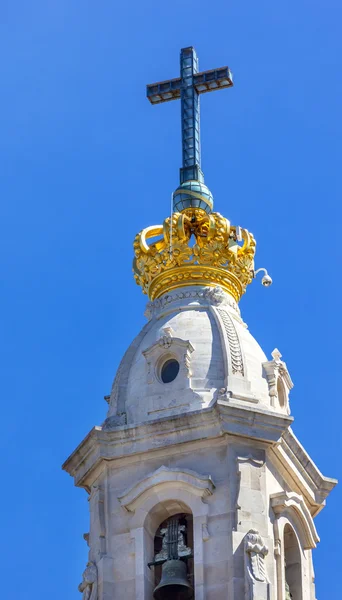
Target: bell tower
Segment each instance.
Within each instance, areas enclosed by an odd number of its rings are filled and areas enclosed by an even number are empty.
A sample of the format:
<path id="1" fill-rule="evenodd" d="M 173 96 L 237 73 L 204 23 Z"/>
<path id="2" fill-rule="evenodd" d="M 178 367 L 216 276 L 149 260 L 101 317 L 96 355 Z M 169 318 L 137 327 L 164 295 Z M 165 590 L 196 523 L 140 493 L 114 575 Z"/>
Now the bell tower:
<path id="1" fill-rule="evenodd" d="M 62 466 L 88 494 L 90 514 L 89 532 L 84 536 L 88 546 L 88 559 L 79 588 L 84 600 L 260 600 L 316 600 L 312 552 L 319 541 L 314 520 L 337 481 L 323 476 L 293 433 L 290 397 L 293 381 L 281 354 L 276 348 L 267 357 L 244 323 L 237 304 L 259 272 L 263 272 L 262 283 L 266 288 L 273 282 L 265 269 L 255 269 L 256 242 L 252 234 L 213 210 L 213 196 L 204 182 L 200 154 L 200 94 L 233 86 L 232 75 L 228 67 L 200 72 L 194 47 L 181 50 L 180 77 L 147 86 L 147 97 L 152 104 L 181 99 L 182 161 L 179 184 L 173 195 L 173 209 L 162 224 L 146 228 L 135 236 L 133 269 L 136 282 L 148 298 L 145 314 L 147 321 L 122 358 L 108 400 L 108 413 L 102 425 L 94 427 Z"/>

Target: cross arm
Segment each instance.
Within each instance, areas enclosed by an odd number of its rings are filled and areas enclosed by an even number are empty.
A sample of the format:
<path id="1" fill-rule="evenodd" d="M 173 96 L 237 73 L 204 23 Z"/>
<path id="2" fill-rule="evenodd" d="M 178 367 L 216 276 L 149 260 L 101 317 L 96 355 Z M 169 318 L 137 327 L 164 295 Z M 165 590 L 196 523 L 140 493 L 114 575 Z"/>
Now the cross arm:
<path id="1" fill-rule="evenodd" d="M 146 91 L 148 100 L 153 104 L 156 104 L 173 100 L 180 98 L 181 78 L 178 78 L 170 80 L 147 85 Z"/>
<path id="2" fill-rule="evenodd" d="M 233 81 L 232 74 L 229 68 L 227 66 L 220 68 L 202 72 L 197 74 L 194 74 L 193 79 L 193 84 L 196 90 L 200 94 L 213 91 L 221 88 L 233 86 Z"/>

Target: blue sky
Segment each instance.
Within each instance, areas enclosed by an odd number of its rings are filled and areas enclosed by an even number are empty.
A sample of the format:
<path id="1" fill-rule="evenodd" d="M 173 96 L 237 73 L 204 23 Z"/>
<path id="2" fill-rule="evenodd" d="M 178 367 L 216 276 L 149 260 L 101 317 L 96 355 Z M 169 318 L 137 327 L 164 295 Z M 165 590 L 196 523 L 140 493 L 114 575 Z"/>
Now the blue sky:
<path id="1" fill-rule="evenodd" d="M 235 88 L 202 97 L 202 166 L 218 211 L 255 234 L 257 241 L 257 266 L 266 266 L 275 281 L 269 290 L 254 282 L 240 304 L 245 320 L 269 357 L 274 347 L 280 348 L 295 385 L 291 395 L 295 433 L 325 475 L 341 478 L 340 323 L 341 119 L 341 6 L 338 0 L 239 1 L 194 2 L 149 0 L 128 2 L 76 0 L 1 0 L 0 5 L 0 193 L 1 295 L 2 433 L 0 442 L 2 462 L 2 596 L 8 600 L 78 600 L 77 586 L 88 554 L 81 534 L 89 530 L 86 493 L 73 487 L 72 479 L 59 466 L 93 426 L 104 421 L 106 406 L 102 396 L 108 393 L 121 355 L 143 324 L 144 299 L 131 274 L 132 243 L 137 230 L 166 218 L 181 163 L 179 102 L 152 107 L 145 98 L 145 84 L 179 75 L 179 48 L 194 44 L 203 70 L 228 64 L 234 73 Z M 339 571 L 341 487 L 335 490 L 316 522 L 322 540 L 314 555 L 318 600 L 329 600 L 340 595 Z"/>

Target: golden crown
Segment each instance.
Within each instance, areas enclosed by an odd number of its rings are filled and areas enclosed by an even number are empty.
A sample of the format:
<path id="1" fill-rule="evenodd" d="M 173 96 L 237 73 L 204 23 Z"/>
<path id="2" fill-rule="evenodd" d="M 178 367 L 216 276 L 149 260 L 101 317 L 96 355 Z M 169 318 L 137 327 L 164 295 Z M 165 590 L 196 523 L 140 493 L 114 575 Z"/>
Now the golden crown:
<path id="1" fill-rule="evenodd" d="M 256 243 L 253 235 L 246 230 L 231 225 L 228 219 L 215 212 L 208 214 L 202 209 L 190 208 L 181 212 L 175 212 L 160 225 L 148 227 L 136 235 L 134 242 L 134 254 L 133 271 L 136 282 L 149 297 L 153 301 L 169 291 L 179 287 L 193 285 L 220 286 L 238 302 L 255 275 L 254 262 Z"/>

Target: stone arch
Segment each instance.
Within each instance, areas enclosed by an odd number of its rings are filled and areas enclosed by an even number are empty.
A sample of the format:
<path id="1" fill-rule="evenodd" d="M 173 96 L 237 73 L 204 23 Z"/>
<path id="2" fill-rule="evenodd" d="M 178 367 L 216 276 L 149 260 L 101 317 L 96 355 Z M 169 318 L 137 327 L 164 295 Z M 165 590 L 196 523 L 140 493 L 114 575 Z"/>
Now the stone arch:
<path id="1" fill-rule="evenodd" d="M 287 586 L 293 600 L 302 600 L 303 596 L 302 573 L 302 554 L 298 538 L 294 529 L 289 522 L 285 524 L 283 532 L 284 564 L 285 592 L 287 587 Z"/>
<path id="2" fill-rule="evenodd" d="M 316 530 L 312 517 L 306 505 L 302 496 L 294 492 L 284 492 L 286 491 L 271 495 L 271 505 L 276 516 L 277 529 L 279 529 L 285 518 L 291 523 L 297 532 L 299 538 L 300 544 L 303 549 L 314 549 L 319 541 L 319 537 Z"/>
<path id="3" fill-rule="evenodd" d="M 310 577 L 310 565 L 309 554 L 319 540 L 312 517 L 302 497 L 298 494 L 284 491 L 271 496 L 271 505 L 275 515 L 274 526 L 275 548 L 277 578 L 278 600 L 287 600 L 286 591 L 286 578 L 289 577 L 290 590 L 294 600 L 303 600 L 303 582 Z"/>
<path id="4" fill-rule="evenodd" d="M 192 514 L 193 522 L 194 556 L 196 575 L 195 594 L 196 600 L 204 600 L 203 551 L 203 543 L 207 538 L 207 526 L 208 506 L 205 502 L 205 498 L 213 493 L 215 487 L 210 477 L 202 475 L 188 469 L 170 469 L 163 466 L 136 483 L 117 498 L 125 510 L 130 513 L 130 531 L 135 543 L 136 600 L 151 600 L 154 587 L 154 577 L 147 565 L 153 560 L 154 540 L 155 533 L 160 523 L 167 518 L 178 513 Z"/>

